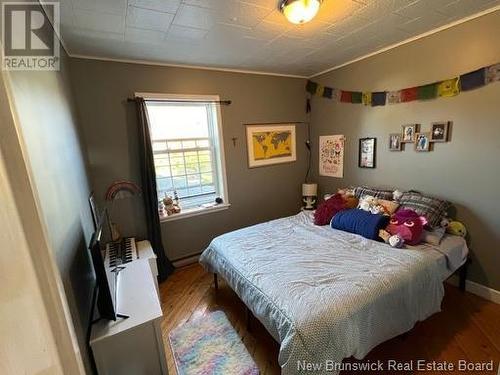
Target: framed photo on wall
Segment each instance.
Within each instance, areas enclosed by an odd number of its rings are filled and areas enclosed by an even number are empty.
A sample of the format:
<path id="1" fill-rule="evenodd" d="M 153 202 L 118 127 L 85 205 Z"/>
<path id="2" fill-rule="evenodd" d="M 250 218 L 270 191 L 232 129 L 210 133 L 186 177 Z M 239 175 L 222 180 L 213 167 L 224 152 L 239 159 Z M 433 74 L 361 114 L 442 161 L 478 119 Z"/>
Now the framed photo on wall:
<path id="1" fill-rule="evenodd" d="M 432 123 L 431 129 L 430 140 L 432 142 L 446 142 L 448 138 L 448 134 L 449 126 L 450 122 L 434 122 L 436 123 Z"/>
<path id="2" fill-rule="evenodd" d="M 402 144 L 401 139 L 402 135 L 399 133 L 393 133 L 389 134 L 389 150 L 392 151 L 401 151 L 402 149 Z"/>
<path id="3" fill-rule="evenodd" d="M 419 130 L 419 125 L 417 124 L 410 124 L 406 125 L 402 125 L 402 141 L 400 142 L 407 143 L 414 143 L 415 141 L 415 135 Z"/>
<path id="4" fill-rule="evenodd" d="M 360 138 L 359 141 L 359 157 L 358 166 L 361 168 L 376 168 L 376 138 Z"/>
<path id="5" fill-rule="evenodd" d="M 424 132 L 420 133 L 416 133 L 415 147 L 415 151 L 420 152 L 426 152 L 430 151 L 430 132 Z"/>
<path id="6" fill-rule="evenodd" d="M 296 161 L 296 130 L 294 124 L 268 124 L 264 125 L 254 124 L 246 125 L 246 130 L 249 168 L 251 168 Z"/>

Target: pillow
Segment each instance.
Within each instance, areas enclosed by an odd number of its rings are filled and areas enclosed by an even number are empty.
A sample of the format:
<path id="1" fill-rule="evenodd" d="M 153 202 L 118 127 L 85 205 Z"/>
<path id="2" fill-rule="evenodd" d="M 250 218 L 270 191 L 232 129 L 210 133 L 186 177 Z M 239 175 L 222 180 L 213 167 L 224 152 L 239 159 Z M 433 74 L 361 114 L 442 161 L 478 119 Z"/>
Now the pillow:
<path id="1" fill-rule="evenodd" d="M 331 227 L 337 229 L 357 234 L 369 239 L 380 241 L 379 232 L 382 229 L 386 227 L 389 221 L 389 217 L 384 215 L 376 214 L 372 214 L 366 211 L 358 209 L 349 209 L 338 212 L 333 218 L 331 222 Z"/>
<path id="2" fill-rule="evenodd" d="M 426 196 L 417 192 L 406 192 L 403 193 L 399 202 L 400 204 L 398 211 L 402 209 L 412 209 L 420 215 L 426 218 L 430 227 L 436 227 L 440 225 L 441 220 L 445 217 L 450 206 L 450 202 L 429 196 Z"/>
<path id="3" fill-rule="evenodd" d="M 346 208 L 348 203 L 340 194 L 336 194 L 319 204 L 314 214 L 314 225 L 325 225 L 329 224 L 333 216 L 338 212 Z M 356 202 L 357 205 L 357 199 Z"/>
<path id="4" fill-rule="evenodd" d="M 392 200 L 393 198 L 393 190 L 384 189 L 380 189 L 367 187 L 356 187 L 354 191 L 354 193 L 355 197 L 359 199 L 360 198 L 366 195 L 367 195 L 386 200 Z"/>
<path id="5" fill-rule="evenodd" d="M 423 241 L 428 243 L 432 245 L 438 246 L 440 243 L 446 231 L 446 228 L 440 227 L 430 231 L 424 230 L 422 238 Z"/>

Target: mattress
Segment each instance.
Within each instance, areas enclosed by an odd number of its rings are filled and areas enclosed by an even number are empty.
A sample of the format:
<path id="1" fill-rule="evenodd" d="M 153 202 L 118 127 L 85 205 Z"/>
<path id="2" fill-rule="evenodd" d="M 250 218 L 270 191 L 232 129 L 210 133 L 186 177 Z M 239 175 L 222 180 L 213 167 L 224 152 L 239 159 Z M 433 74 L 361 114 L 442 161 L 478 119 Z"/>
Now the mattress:
<path id="1" fill-rule="evenodd" d="M 280 344 L 279 362 L 283 374 L 294 374 L 309 366 L 315 366 L 316 373 L 338 373 L 331 370 L 331 364 L 340 364 L 344 358 L 352 356 L 361 359 L 376 345 L 411 329 L 416 323 L 439 311 L 444 291 L 442 282 L 463 262 L 466 247 L 463 239 L 448 235 L 439 247 L 423 245 L 406 249 L 395 249 L 385 244 L 331 228 L 314 226 L 310 213 L 302 212 L 297 215 L 268 222 L 231 232 L 215 238 L 201 256 L 200 261 L 208 271 L 220 274 L 270 333 Z"/>

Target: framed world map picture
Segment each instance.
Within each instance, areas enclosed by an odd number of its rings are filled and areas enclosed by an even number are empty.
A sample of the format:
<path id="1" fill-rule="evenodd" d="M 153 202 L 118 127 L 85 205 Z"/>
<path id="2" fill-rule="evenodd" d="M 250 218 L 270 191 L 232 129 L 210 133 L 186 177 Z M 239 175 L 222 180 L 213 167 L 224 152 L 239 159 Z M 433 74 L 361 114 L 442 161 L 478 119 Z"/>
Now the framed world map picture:
<path id="1" fill-rule="evenodd" d="M 248 162 L 250 168 L 270 165 L 274 164 L 291 162 L 296 161 L 296 133 L 295 125 L 291 124 L 272 124 L 260 125 L 256 124 L 254 125 L 247 125 L 246 129 L 248 156 Z"/>

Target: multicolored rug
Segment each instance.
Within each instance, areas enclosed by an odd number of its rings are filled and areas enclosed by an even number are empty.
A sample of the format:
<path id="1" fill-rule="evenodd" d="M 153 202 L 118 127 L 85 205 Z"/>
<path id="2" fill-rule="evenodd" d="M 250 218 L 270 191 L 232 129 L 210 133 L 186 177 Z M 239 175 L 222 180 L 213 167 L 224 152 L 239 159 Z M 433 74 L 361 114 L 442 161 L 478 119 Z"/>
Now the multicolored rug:
<path id="1" fill-rule="evenodd" d="M 255 375 L 259 374 L 258 368 L 223 311 L 215 311 L 206 314 L 192 321 L 187 322 L 171 331 L 169 335 L 170 343 L 174 356 L 178 375 L 217 375 L 221 374 L 242 375 Z"/>

